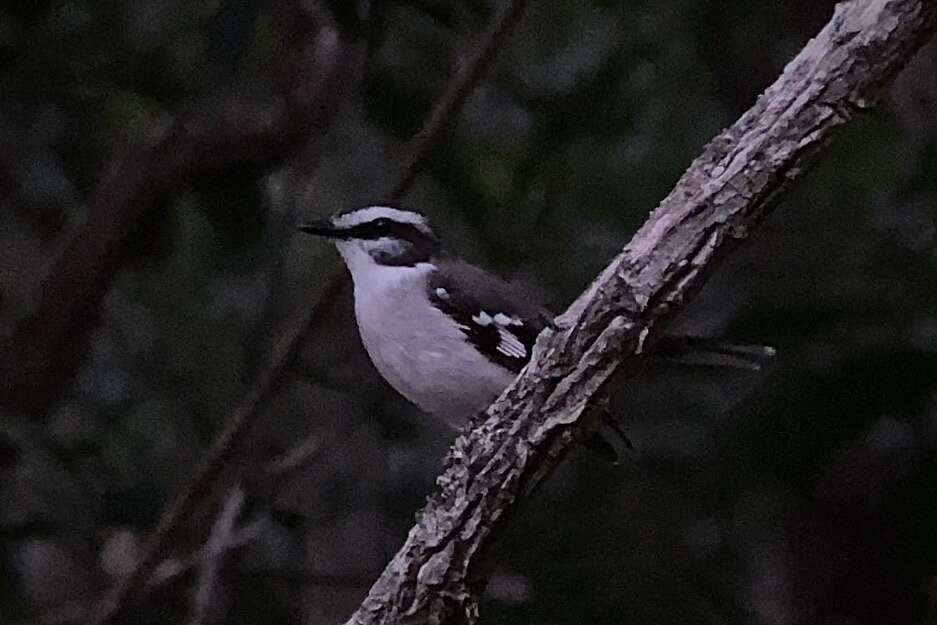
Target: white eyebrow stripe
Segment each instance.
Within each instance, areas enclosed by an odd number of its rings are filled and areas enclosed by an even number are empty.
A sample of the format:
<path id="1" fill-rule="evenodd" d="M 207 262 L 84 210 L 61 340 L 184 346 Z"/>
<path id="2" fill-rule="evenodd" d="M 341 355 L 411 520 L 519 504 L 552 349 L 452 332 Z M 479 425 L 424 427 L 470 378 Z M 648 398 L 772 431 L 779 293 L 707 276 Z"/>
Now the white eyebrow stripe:
<path id="1" fill-rule="evenodd" d="M 374 205 L 337 215 L 333 219 L 334 224 L 341 227 L 351 227 L 372 221 L 381 218 L 386 218 L 401 223 L 411 224 L 418 227 L 427 228 L 426 218 L 417 213 L 380 205 Z"/>

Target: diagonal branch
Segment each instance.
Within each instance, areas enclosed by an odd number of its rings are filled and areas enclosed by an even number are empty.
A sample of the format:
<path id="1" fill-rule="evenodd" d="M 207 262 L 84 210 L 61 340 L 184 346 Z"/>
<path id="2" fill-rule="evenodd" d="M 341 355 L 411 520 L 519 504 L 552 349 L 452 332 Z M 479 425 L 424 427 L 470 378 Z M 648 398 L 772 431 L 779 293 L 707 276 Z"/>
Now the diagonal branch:
<path id="1" fill-rule="evenodd" d="M 479 80 L 486 72 L 509 35 L 524 13 L 529 0 L 513 0 L 506 4 L 492 22 L 481 41 L 472 59 L 462 66 L 458 75 L 449 85 L 422 128 L 410 141 L 411 148 L 400 180 L 390 194 L 391 199 L 398 200 L 404 196 L 413 184 L 426 158 L 455 113 L 460 108 Z"/>
<path id="2" fill-rule="evenodd" d="M 452 447 L 438 485 L 400 551 L 392 559 L 348 624 L 475 623 L 478 615 L 474 578 L 482 554 L 495 538 L 508 511 L 554 468 L 580 431 L 583 411 L 589 400 L 619 366 L 629 364 L 659 334 L 676 309 L 690 297 L 732 244 L 744 238 L 791 183 L 802 175 L 835 130 L 871 106 L 881 91 L 937 28 L 937 4 L 931 0 L 861 0 L 839 4 L 831 21 L 799 54 L 745 115 L 711 142 L 624 249 L 560 318 L 557 331 L 548 330 L 540 337 L 531 362 L 524 372 Z"/>

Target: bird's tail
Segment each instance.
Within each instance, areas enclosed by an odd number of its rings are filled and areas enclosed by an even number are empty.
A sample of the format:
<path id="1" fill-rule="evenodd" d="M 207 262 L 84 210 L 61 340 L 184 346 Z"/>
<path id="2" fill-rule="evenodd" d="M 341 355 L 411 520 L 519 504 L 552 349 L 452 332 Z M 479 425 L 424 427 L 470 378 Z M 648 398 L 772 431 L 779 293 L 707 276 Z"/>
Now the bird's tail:
<path id="1" fill-rule="evenodd" d="M 753 371 L 760 371 L 767 361 L 777 354 L 773 346 L 733 343 L 722 340 L 702 337 L 665 335 L 654 342 L 648 354 L 650 358 L 694 366 L 738 368 Z"/>
<path id="2" fill-rule="evenodd" d="M 776 354 L 776 350 L 769 346 L 732 343 L 721 340 L 701 337 L 668 335 L 657 340 L 648 354 L 649 358 L 685 365 L 707 367 L 725 367 L 756 371 L 761 370 L 766 362 Z M 630 452 L 637 453 L 634 445 L 621 423 L 610 411 L 606 397 L 594 402 L 593 409 L 598 411 L 599 427 L 582 442 L 585 447 L 617 465 L 620 459 L 617 447 L 609 441 L 610 434 L 621 441 Z"/>

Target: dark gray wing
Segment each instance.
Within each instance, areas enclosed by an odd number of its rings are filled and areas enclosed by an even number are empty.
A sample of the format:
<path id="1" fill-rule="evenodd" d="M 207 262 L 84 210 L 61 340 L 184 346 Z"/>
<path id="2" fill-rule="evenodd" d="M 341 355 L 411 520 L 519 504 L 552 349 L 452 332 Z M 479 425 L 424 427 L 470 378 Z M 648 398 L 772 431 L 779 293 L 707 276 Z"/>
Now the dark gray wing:
<path id="1" fill-rule="evenodd" d="M 437 270 L 431 276 L 428 285 L 430 302 L 454 320 L 472 344 L 491 361 L 515 373 L 520 371 L 529 360 L 536 337 L 546 327 L 552 324 L 552 315 L 532 301 L 528 294 L 477 267 L 457 258 L 436 261 Z"/>

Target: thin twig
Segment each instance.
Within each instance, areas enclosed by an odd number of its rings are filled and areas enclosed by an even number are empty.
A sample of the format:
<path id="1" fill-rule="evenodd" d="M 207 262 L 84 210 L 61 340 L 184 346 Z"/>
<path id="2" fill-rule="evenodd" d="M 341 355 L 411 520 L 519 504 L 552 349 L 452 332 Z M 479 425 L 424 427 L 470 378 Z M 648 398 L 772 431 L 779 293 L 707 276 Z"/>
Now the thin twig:
<path id="1" fill-rule="evenodd" d="M 189 622 L 190 625 L 203 625 L 217 598 L 216 588 L 224 559 L 235 543 L 235 535 L 237 519 L 245 502 L 245 494 L 240 485 L 236 484 L 227 495 L 199 558 L 199 573 L 197 586 L 193 598 L 192 618 Z"/>
<path id="2" fill-rule="evenodd" d="M 159 521 L 144 545 L 141 558 L 132 572 L 116 584 L 101 600 L 90 625 L 105 625 L 118 613 L 140 581 L 148 576 L 169 536 L 207 490 L 226 462 L 233 454 L 263 402 L 272 392 L 275 382 L 299 345 L 297 337 L 302 336 L 306 328 L 315 327 L 324 319 L 325 311 L 321 306 L 314 306 L 287 321 L 285 329 L 278 334 L 270 351 L 272 356 L 250 384 L 246 393 L 235 406 L 224 428 L 207 452 L 201 466 L 161 514 Z M 324 285 L 321 297 L 325 300 L 337 298 L 342 286 L 341 282 L 333 279 Z"/>
<path id="3" fill-rule="evenodd" d="M 483 36 L 475 55 L 469 62 L 460 68 L 419 132 L 411 139 L 408 152 L 409 157 L 404 167 L 401 179 L 390 194 L 391 199 L 398 200 L 408 192 L 422 168 L 423 163 L 443 131 L 448 125 L 454 114 L 463 104 L 491 63 L 522 15 L 529 0 L 514 0 L 506 5 Z"/>
<path id="4" fill-rule="evenodd" d="M 279 477 L 287 473 L 292 472 L 305 465 L 318 455 L 318 453 L 323 447 L 323 438 L 317 435 L 312 435 L 304 439 L 282 454 L 274 458 L 266 467 L 266 472 L 272 476 Z"/>

